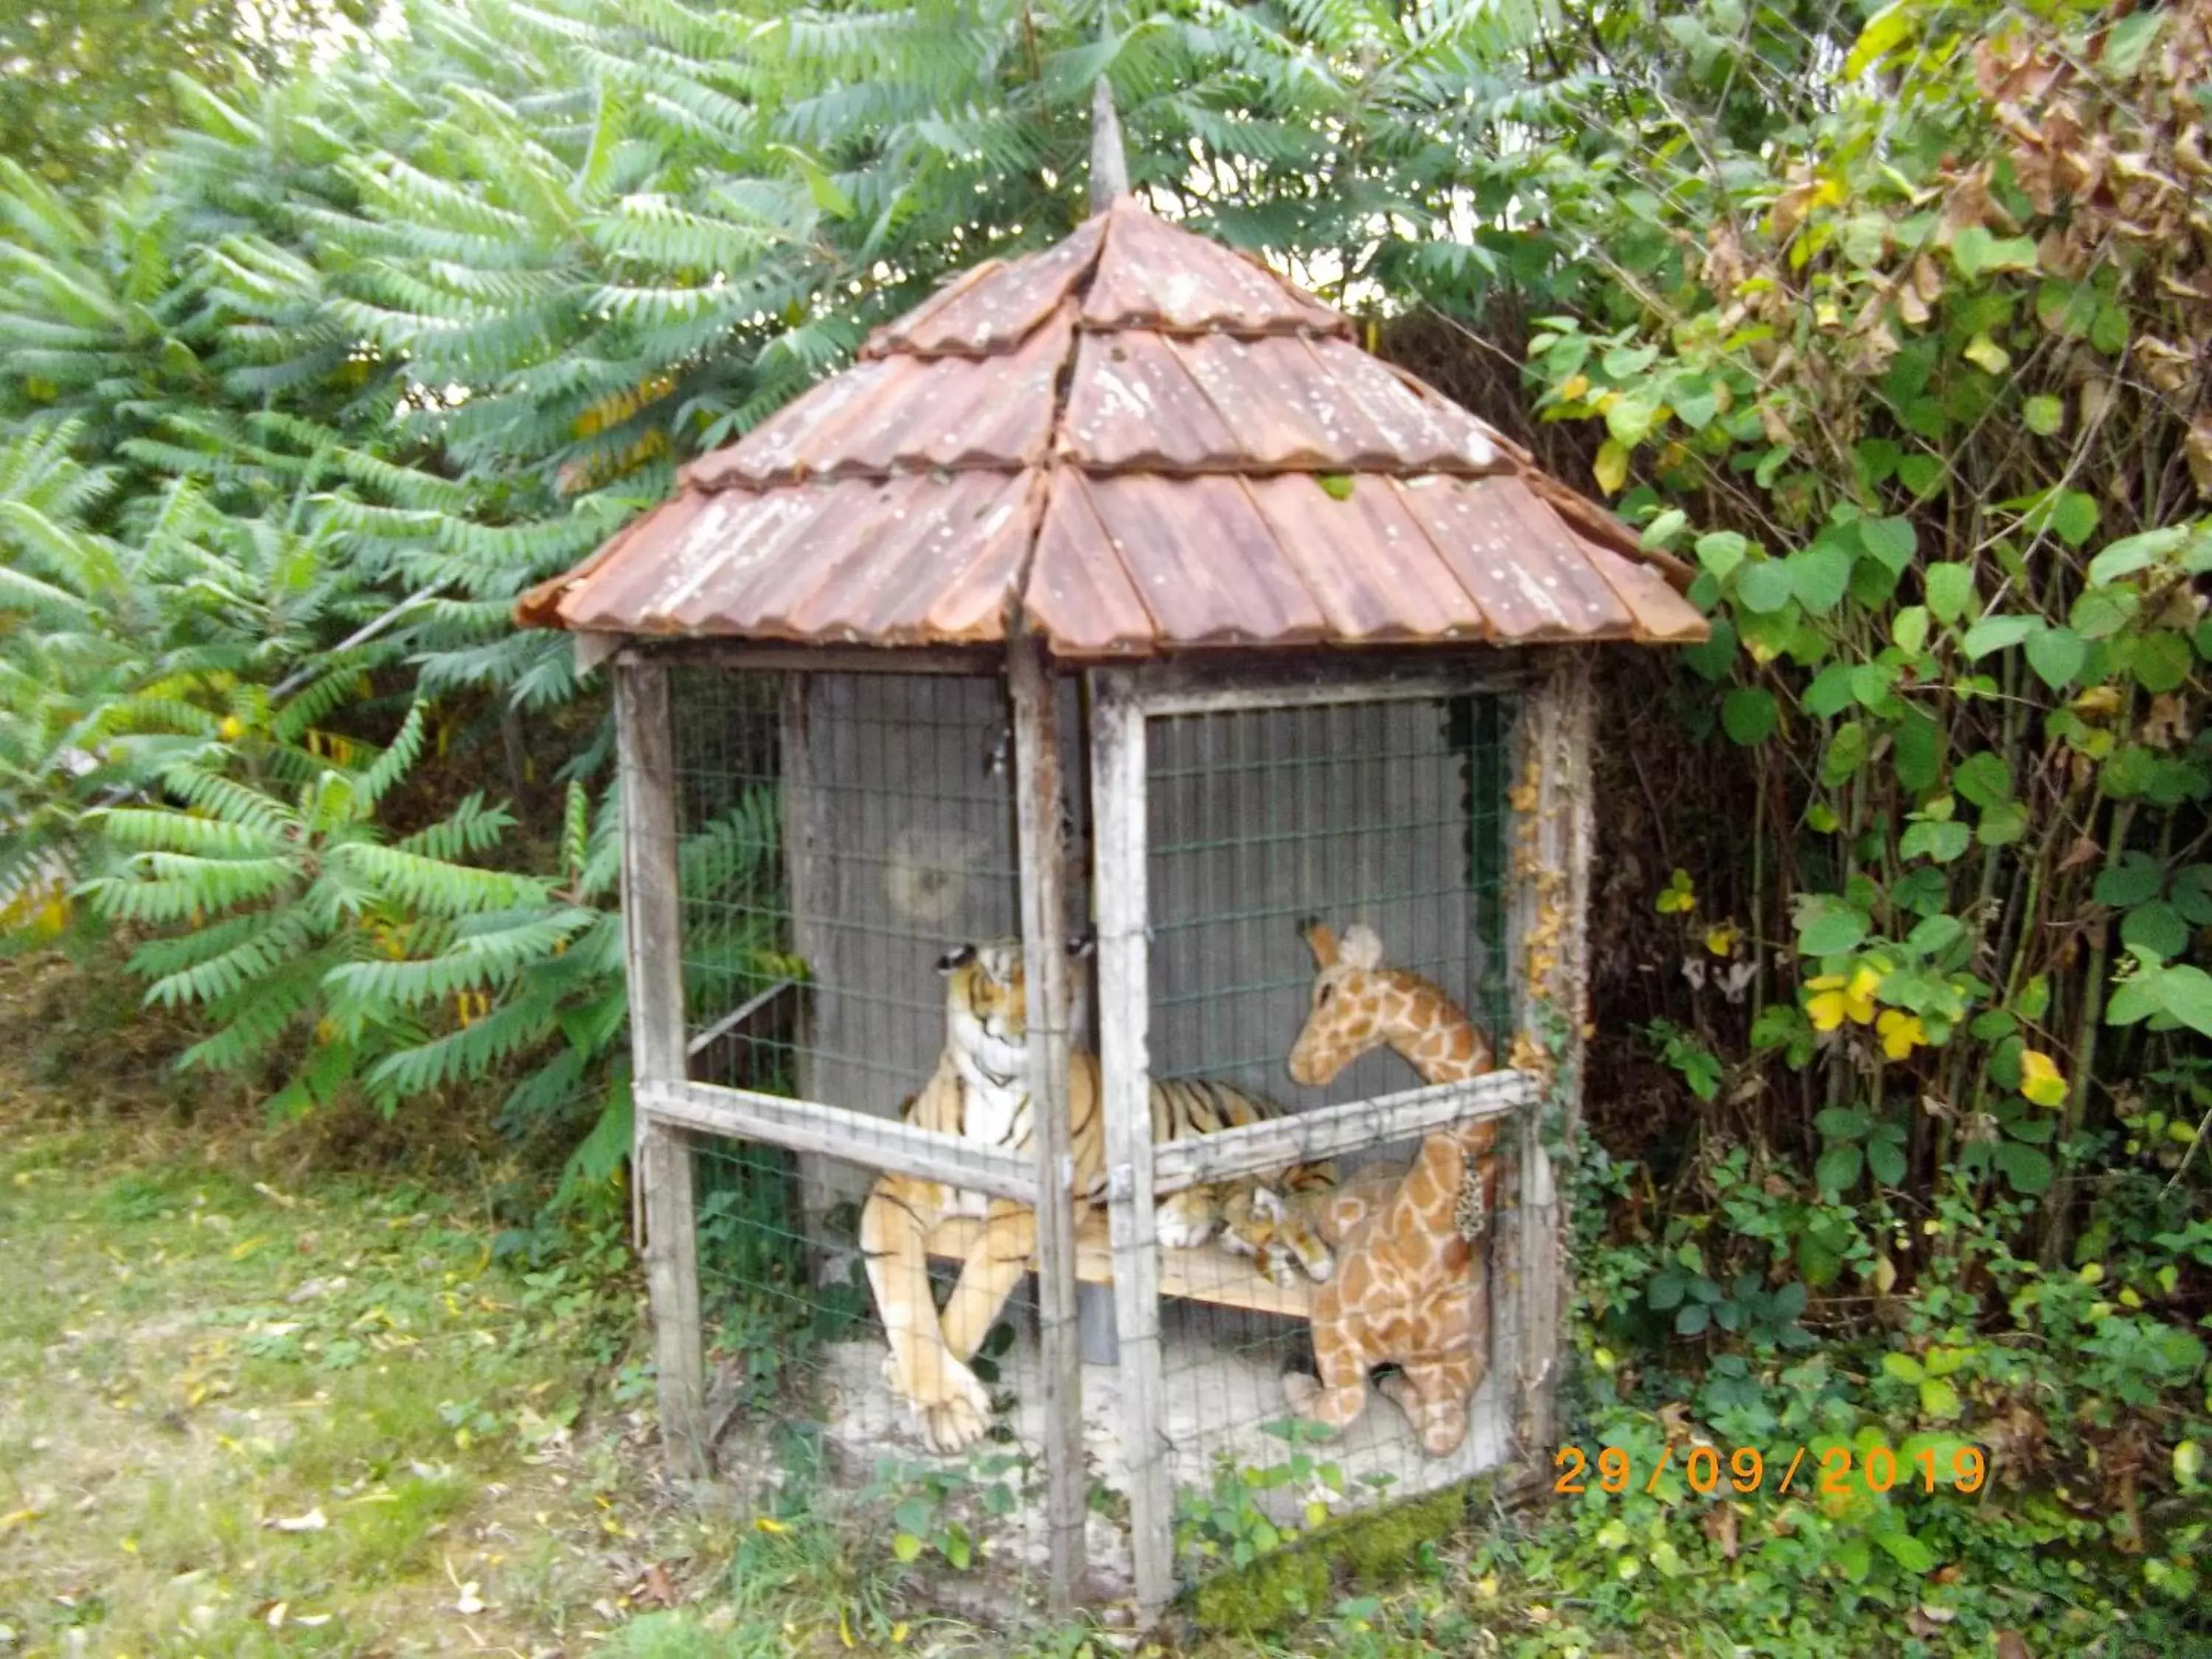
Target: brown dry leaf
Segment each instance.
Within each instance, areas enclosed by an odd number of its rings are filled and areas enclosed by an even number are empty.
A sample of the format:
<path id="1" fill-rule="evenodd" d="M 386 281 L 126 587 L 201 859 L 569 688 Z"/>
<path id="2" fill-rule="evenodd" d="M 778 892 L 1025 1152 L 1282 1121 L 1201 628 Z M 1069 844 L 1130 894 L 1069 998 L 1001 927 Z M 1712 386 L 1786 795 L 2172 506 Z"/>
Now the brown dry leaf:
<path id="1" fill-rule="evenodd" d="M 2089 836 L 2084 835 L 2077 837 L 2058 864 L 2057 868 L 2062 873 L 2083 867 L 2101 859 L 2105 850 L 2100 842 Z"/>
<path id="2" fill-rule="evenodd" d="M 2212 413 L 2200 413 L 2191 422 L 2185 445 L 2185 448 L 2193 481 L 2201 495 L 2212 495 Z"/>
<path id="3" fill-rule="evenodd" d="M 1724 1560 L 1735 1560 L 1740 1551 L 1737 1516 L 1734 1506 L 1725 1503 L 1717 1503 L 1709 1506 L 1701 1520 L 1701 1526 L 1707 1538 L 1718 1550 Z"/>
<path id="4" fill-rule="evenodd" d="M 2195 352 L 2158 337 L 2146 334 L 2136 342 L 2136 350 L 2146 377 L 2158 391 L 2170 397 L 2179 397 L 2188 386 L 2195 371 Z"/>
<path id="5" fill-rule="evenodd" d="M 2010 228 L 2010 216 L 1990 192 L 1990 167 L 1986 162 L 1958 177 L 1946 198 L 1941 215 L 1947 234 L 1977 226 L 2002 230 Z"/>
<path id="6" fill-rule="evenodd" d="M 1808 215 L 1818 185 L 1817 180 L 1807 175 L 1801 167 L 1793 180 L 1778 197 L 1771 210 L 1768 227 L 1769 234 L 1778 245 L 1786 243 Z"/>
<path id="7" fill-rule="evenodd" d="M 1993 1659 L 2033 1659 L 2031 1652 L 2024 1639 L 2017 1632 L 2008 1629 L 1996 1632 L 1994 1636 Z"/>
<path id="8" fill-rule="evenodd" d="M 1911 287 L 1923 301 L 1932 304 L 1943 292 L 1943 278 L 1941 268 L 1930 255 L 1922 254 L 1915 261 L 1911 269 Z"/>
<path id="9" fill-rule="evenodd" d="M 2185 744 L 2193 732 L 2185 705 L 2172 693 L 2161 693 L 2154 698 L 2149 713 L 2138 729 L 2142 740 L 2151 748 L 2162 750 Z"/>

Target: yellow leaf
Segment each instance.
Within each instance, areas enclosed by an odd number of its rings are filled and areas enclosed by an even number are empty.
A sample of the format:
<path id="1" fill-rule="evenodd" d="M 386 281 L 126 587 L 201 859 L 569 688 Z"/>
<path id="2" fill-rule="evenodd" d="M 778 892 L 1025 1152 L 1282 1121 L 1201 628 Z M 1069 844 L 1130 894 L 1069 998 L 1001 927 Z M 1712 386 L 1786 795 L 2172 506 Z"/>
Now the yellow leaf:
<path id="1" fill-rule="evenodd" d="M 218 736 L 225 741 L 234 741 L 241 735 L 244 729 L 242 723 L 236 715 L 228 715 L 219 723 Z"/>
<path id="2" fill-rule="evenodd" d="M 1893 1060 L 1905 1059 L 1916 1047 L 1926 1045 L 1927 1038 L 1924 1028 L 1919 1018 L 1899 1010 L 1893 1009 L 1882 1012 L 1878 1020 L 1876 1029 L 1881 1038 L 1885 1055 Z"/>
<path id="3" fill-rule="evenodd" d="M 1903 3 L 1894 3 L 1875 14 L 1868 21 L 1844 62 L 1844 79 L 1855 81 L 1864 70 L 1905 41 L 1911 33 L 1913 19 L 1910 11 Z"/>
<path id="4" fill-rule="evenodd" d="M 1594 465 L 1595 476 L 1601 487 L 1609 495 L 1619 493 L 1626 481 L 1628 465 L 1628 449 L 1616 440 L 1607 439 L 1601 447 Z"/>
<path id="5" fill-rule="evenodd" d="M 1967 360 L 1993 375 L 2000 374 L 2008 367 L 2010 361 L 2009 354 L 1992 340 L 1987 333 L 1977 335 L 1961 353 Z"/>
<path id="6" fill-rule="evenodd" d="M 1855 1023 L 1864 1024 L 1874 1022 L 1875 1015 L 1875 994 L 1880 985 L 1881 975 L 1871 967 L 1863 964 L 1854 971 L 1845 993 L 1848 1014 Z"/>
<path id="7" fill-rule="evenodd" d="M 1734 922 L 1726 922 L 1708 929 L 1705 938 L 1705 945 L 1711 955 L 1725 958 L 1732 955 L 1740 934 Z"/>
<path id="8" fill-rule="evenodd" d="M 2027 1049 L 2021 1054 L 2020 1093 L 2032 1103 L 2055 1109 L 2064 1103 L 2068 1091 L 2066 1080 L 2052 1059 L 2040 1051 Z"/>
<path id="9" fill-rule="evenodd" d="M 40 1516 L 42 1510 L 33 1507 L 25 1507 L 0 1516 L 0 1534 L 28 1524 Z"/>
<path id="10" fill-rule="evenodd" d="M 788 1531 L 787 1524 L 772 1516 L 762 1516 L 755 1518 L 753 1524 L 757 1531 L 772 1535 L 782 1534 Z"/>

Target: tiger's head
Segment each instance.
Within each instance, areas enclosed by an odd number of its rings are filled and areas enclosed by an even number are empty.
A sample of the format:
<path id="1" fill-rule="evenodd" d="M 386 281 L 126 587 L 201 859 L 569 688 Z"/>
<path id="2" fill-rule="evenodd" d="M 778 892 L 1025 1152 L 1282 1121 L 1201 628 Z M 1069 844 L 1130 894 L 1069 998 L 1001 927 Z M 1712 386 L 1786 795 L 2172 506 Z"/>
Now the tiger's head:
<path id="1" fill-rule="evenodd" d="M 1000 1087 L 1019 1078 L 1026 1065 L 1026 989 L 1020 945 L 1011 940 L 963 945 L 942 956 L 936 965 L 946 981 L 947 1038 L 957 1064 L 976 1073 L 977 1080 Z"/>
<path id="2" fill-rule="evenodd" d="M 1334 1255 L 1308 1218 L 1270 1187 L 1261 1183 L 1252 1189 L 1249 1206 L 1234 1206 L 1224 1220 L 1221 1242 L 1226 1250 L 1251 1259 L 1259 1271 L 1278 1285 L 1288 1286 L 1297 1282 L 1300 1274 L 1317 1284 L 1328 1281 L 1334 1273 Z"/>

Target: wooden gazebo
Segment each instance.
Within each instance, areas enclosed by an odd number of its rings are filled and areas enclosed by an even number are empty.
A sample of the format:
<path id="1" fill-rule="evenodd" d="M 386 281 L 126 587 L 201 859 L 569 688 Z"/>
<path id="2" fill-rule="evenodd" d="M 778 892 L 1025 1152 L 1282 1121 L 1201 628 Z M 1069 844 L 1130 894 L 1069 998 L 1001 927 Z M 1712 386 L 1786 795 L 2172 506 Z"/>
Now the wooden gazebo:
<path id="1" fill-rule="evenodd" d="M 679 1468 L 710 1467 L 691 1148 L 727 1137 L 787 1148 L 824 1183 L 804 1224 L 816 1264 L 852 1247 L 830 1239 L 836 1167 L 901 1173 L 1033 1209 L 1043 1505 L 1054 1590 L 1073 1595 L 1085 1558 L 1085 1388 L 1111 1388 L 1136 1599 L 1153 1609 L 1173 1590 L 1176 1437 L 1163 1365 L 1188 1328 L 1163 1320 L 1164 1295 L 1281 1320 L 1306 1303 L 1245 1273 L 1211 1296 L 1193 1262 L 1156 1244 L 1156 1205 L 1176 1191 L 1327 1156 L 1346 1159 L 1485 1118 L 1506 1121 L 1518 1176 L 1492 1232 L 1491 1374 L 1468 1454 L 1445 1468 L 1403 1460 L 1400 1492 L 1540 1451 L 1548 1439 L 1562 1290 L 1560 1210 L 1537 1120 L 1577 1113 L 1589 815 L 1588 645 L 1699 640 L 1705 623 L 1677 590 L 1687 576 L 1473 415 L 1359 348 L 1352 324 L 1260 264 L 1163 221 L 1127 194 L 1043 252 L 978 265 L 871 338 L 859 358 L 737 443 L 686 466 L 678 493 L 518 607 L 524 623 L 573 630 L 581 661 L 616 664 L 637 1134 L 664 1431 Z M 1492 1008 L 1500 1067 L 1471 1081 L 1390 1089 L 1387 1059 L 1274 1120 L 1154 1147 L 1149 1095 L 1155 1064 L 1277 1093 L 1304 995 L 1289 913 L 1299 904 L 1380 916 L 1470 1011 Z M 1032 1149 L 1023 1154 L 898 1118 L 942 1039 L 919 951 L 1017 915 L 1027 976 Z M 748 900 L 798 971 L 706 991 L 679 845 L 727 795 L 690 809 L 745 719 L 781 821 L 773 899 Z M 1086 913 L 1097 937 L 1093 1023 L 1103 1116 L 1103 1232 L 1081 1237 L 1066 1110 L 1079 988 L 1064 945 Z M 771 1018 L 779 1069 L 706 1077 L 702 1060 Z M 1084 1283 L 1108 1339 L 1084 1364 Z M 743 704 L 712 701 L 742 675 L 767 688 Z M 1012 724 L 1011 766 L 992 762 L 1000 720 Z"/>

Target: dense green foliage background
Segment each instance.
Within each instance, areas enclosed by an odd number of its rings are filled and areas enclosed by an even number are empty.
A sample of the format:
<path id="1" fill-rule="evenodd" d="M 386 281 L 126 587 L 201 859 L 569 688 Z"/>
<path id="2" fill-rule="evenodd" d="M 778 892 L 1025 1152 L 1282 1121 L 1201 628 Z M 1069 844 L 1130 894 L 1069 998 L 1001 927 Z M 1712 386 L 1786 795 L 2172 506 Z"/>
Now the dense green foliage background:
<path id="1" fill-rule="evenodd" d="M 172 79 L 182 123 L 111 185 L 37 152 L 0 173 L 0 906 L 19 940 L 101 931 L 134 950 L 155 1000 L 198 1007 L 206 1035 L 186 1058 L 296 1113 L 364 1095 L 393 1114 L 495 1107 L 512 1132 L 571 1149 L 568 1194 L 597 1191 L 627 1146 L 606 722 L 559 639 L 514 631 L 510 603 L 667 490 L 675 463 L 751 427 L 953 269 L 1063 235 L 1082 215 L 1090 85 L 1114 83 L 1138 185 L 1186 221 L 1266 255 L 1373 325 L 1376 342 L 1517 430 L 1698 570 L 1711 647 L 1614 667 L 1592 1143 L 1579 1154 L 1587 1435 L 1654 1452 L 1662 1441 L 1990 1448 L 2001 1474 L 1976 1504 L 1946 1491 L 1753 1509 L 1671 1491 L 1590 1495 L 1555 1549 L 1474 1567 L 1561 1576 L 1628 1629 L 1688 1574 L 1729 1629 L 1817 1645 L 1823 1617 L 1868 1620 L 1904 1644 L 1973 1653 L 2022 1628 L 2079 1650 L 2181 1640 L 2202 1593 L 2212 1189 L 2206 596 L 2212 477 L 2212 192 L 2205 142 L 2212 9 L 2197 3 L 2117 18 L 2084 4 L 1698 5 L 1661 18 L 1577 3 L 828 6 L 425 3 L 309 74 Z"/>

